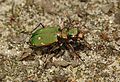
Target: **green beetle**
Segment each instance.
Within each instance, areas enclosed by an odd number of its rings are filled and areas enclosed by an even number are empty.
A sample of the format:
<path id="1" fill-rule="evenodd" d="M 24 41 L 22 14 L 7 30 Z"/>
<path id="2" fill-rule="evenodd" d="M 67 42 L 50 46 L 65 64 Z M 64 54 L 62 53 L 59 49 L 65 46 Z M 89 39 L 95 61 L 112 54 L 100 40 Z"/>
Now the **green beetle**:
<path id="1" fill-rule="evenodd" d="M 34 46 L 38 47 L 43 46 L 47 46 L 55 42 L 58 42 L 58 37 L 65 39 L 68 39 L 68 36 L 71 36 L 72 39 L 74 37 L 75 38 L 78 33 L 78 29 L 76 28 L 72 28 L 68 30 L 69 29 L 62 29 L 61 31 L 60 27 L 54 26 L 56 27 L 50 27 L 42 28 L 37 30 L 33 33 L 31 38 L 30 41 L 31 45 Z"/>
<path id="2" fill-rule="evenodd" d="M 75 53 L 75 50 L 79 48 L 78 47 L 82 46 L 81 45 L 80 39 L 84 37 L 82 36 L 81 38 L 81 34 L 78 29 L 79 28 L 72 27 L 74 28 L 68 28 L 60 29 L 60 27 L 58 26 L 48 27 L 50 26 L 46 27 L 45 27 L 42 25 L 44 27 L 37 30 L 34 32 L 33 33 L 30 39 L 30 43 L 32 47 L 39 47 L 43 50 L 46 49 L 46 50 L 42 52 L 46 52 L 45 53 L 50 51 L 51 52 L 57 52 L 54 50 L 59 50 L 59 51 L 64 48 L 69 50 Z M 40 24 L 41 26 L 41 23 Z"/>

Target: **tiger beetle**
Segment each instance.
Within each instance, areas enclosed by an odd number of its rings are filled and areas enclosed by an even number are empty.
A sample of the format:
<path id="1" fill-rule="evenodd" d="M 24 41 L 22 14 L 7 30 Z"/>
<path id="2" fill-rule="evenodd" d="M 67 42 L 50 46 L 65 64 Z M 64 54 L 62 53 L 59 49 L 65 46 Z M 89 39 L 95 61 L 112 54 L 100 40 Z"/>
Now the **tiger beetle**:
<path id="1" fill-rule="evenodd" d="M 75 56 L 78 57 L 80 56 L 76 53 L 75 49 L 76 50 L 82 46 L 83 46 L 80 41 L 82 38 L 83 40 L 83 35 L 77 27 L 65 28 L 62 29 L 58 26 L 54 26 L 50 27 L 50 26 L 45 27 L 41 22 L 36 28 L 40 26 L 41 24 L 42 28 L 36 30 L 35 28 L 35 30 L 32 34 L 29 43 L 30 41 L 30 43 L 32 47 L 33 49 L 33 47 L 42 49 L 42 51 L 46 53 L 46 52 L 49 53 L 56 52 L 54 53 L 58 52 L 58 54 L 60 50 L 64 50 L 65 51 L 64 49 L 66 49 L 70 51 L 71 52 L 75 53 L 76 54 L 75 55 L 71 54 L 73 55 L 71 56 Z"/>

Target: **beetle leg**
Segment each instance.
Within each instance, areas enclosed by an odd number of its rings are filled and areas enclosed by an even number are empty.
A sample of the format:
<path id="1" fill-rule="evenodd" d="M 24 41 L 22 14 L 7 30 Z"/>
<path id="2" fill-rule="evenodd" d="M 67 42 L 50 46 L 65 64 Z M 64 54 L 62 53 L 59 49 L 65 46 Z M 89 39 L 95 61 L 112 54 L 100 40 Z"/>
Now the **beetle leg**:
<path id="1" fill-rule="evenodd" d="M 79 41 L 78 40 L 79 44 L 82 44 L 78 46 L 81 50 L 88 49 L 86 50 L 91 50 L 92 49 L 90 44 L 85 40 L 81 40 L 83 41 Z"/>
<path id="2" fill-rule="evenodd" d="M 48 54 L 50 54 L 52 55 L 48 55 L 50 56 L 46 57 L 44 64 L 44 68 L 46 68 L 46 67 L 49 63 L 50 61 L 51 63 L 52 56 L 53 58 L 56 54 L 51 54 L 52 52 L 53 51 L 57 50 L 59 48 L 58 44 L 54 44 L 52 48 L 49 50 Z"/>
<path id="3" fill-rule="evenodd" d="M 36 26 L 37 29 L 40 25 L 44 28 L 45 28 L 43 24 L 41 23 L 40 23 Z"/>
<path id="4" fill-rule="evenodd" d="M 40 26 L 42 26 L 42 28 L 45 28 L 43 24 L 41 23 L 40 23 L 33 29 L 32 33 L 34 33 L 35 30 Z"/>
<path id="5" fill-rule="evenodd" d="M 81 58 L 79 59 L 83 61 L 83 59 L 79 56 L 78 52 L 77 54 L 71 44 L 67 44 L 67 46 L 70 50 L 70 53 L 74 53 L 70 55 L 77 57 L 75 58 Z"/>
<path id="6" fill-rule="evenodd" d="M 78 55 L 80 54 L 77 54 L 71 44 L 66 45 L 68 46 L 71 51 L 70 54 L 73 56 L 76 56 L 77 60 L 79 58 L 84 65 L 86 66 L 86 65 L 84 61 L 81 57 L 81 56 Z M 71 54 L 71 53 L 72 53 L 73 54 Z"/>
<path id="7" fill-rule="evenodd" d="M 75 53 L 70 55 L 72 56 L 76 56 L 77 58 L 81 58 L 80 57 L 75 51 L 71 44 L 67 44 L 68 49 L 70 49 L 70 53 Z"/>
<path id="8" fill-rule="evenodd" d="M 60 46 L 56 45 L 51 49 L 50 48 L 50 52 L 57 50 L 59 47 Z"/>

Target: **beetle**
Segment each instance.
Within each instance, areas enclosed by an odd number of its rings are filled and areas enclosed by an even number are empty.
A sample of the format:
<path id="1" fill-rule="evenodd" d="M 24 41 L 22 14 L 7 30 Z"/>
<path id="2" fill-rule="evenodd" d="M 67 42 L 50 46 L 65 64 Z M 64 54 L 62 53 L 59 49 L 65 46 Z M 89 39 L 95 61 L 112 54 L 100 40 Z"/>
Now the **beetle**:
<path id="1" fill-rule="evenodd" d="M 74 27 L 68 28 L 64 28 L 62 29 L 58 26 L 51 26 L 53 27 L 49 26 L 45 27 L 44 26 L 41 22 L 36 28 L 40 26 L 41 24 L 42 26 L 42 28 L 38 29 L 33 32 L 29 42 L 30 42 L 30 43 L 32 47 L 33 49 L 33 47 L 38 48 L 38 47 L 42 49 L 42 51 L 46 53 L 50 53 L 58 51 L 58 52 L 63 49 L 66 49 L 70 51 L 71 52 L 76 53 L 74 54 L 78 57 L 81 57 L 74 51 L 78 49 L 78 46 L 80 49 L 80 46 L 83 46 L 80 41 L 82 38 L 83 40 L 83 35 L 79 30 L 78 28 Z"/>

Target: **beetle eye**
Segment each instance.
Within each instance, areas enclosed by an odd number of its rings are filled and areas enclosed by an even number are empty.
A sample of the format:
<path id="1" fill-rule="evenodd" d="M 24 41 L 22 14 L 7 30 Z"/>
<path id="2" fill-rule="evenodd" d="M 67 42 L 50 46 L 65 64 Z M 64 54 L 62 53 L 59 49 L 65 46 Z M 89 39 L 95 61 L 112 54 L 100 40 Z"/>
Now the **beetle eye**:
<path id="1" fill-rule="evenodd" d="M 78 36 L 78 38 L 82 40 L 84 38 L 84 34 L 83 33 L 79 33 Z"/>
<path id="2" fill-rule="evenodd" d="M 57 30 L 61 32 L 63 30 L 61 28 L 57 28 L 59 29 Z"/>

